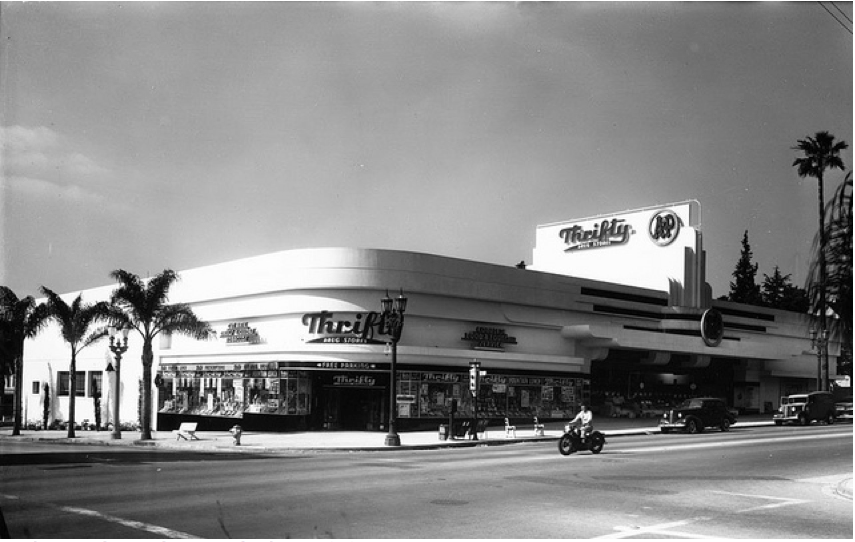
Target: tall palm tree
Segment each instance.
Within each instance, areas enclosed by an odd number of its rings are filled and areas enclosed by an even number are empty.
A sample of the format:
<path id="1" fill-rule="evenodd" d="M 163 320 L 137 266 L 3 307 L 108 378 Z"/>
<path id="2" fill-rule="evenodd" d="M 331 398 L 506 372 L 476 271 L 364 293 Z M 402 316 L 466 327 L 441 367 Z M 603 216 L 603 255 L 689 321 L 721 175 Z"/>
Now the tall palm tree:
<path id="1" fill-rule="evenodd" d="M 826 270 L 825 253 L 826 247 L 825 224 L 825 208 L 823 180 L 823 175 L 826 169 L 842 169 L 846 168 L 839 154 L 849 146 L 845 141 L 834 142 L 834 136 L 824 130 L 816 133 L 814 137 L 807 137 L 802 140 L 798 140 L 797 146 L 792 149 L 800 151 L 805 155 L 792 162 L 797 168 L 799 177 L 811 177 L 816 178 L 818 183 L 819 229 L 820 242 L 819 253 L 819 264 L 818 310 L 820 335 L 826 330 Z M 822 376 L 821 389 L 829 390 L 828 373 L 828 353 L 825 349 L 822 355 L 822 365 L 821 372 Z"/>
<path id="2" fill-rule="evenodd" d="M 15 373 L 15 387 L 13 436 L 20 435 L 22 424 L 23 364 L 24 346 L 26 339 L 33 338 L 45 327 L 48 316 L 47 306 L 41 303 L 37 304 L 32 296 L 27 296 L 22 299 L 18 298 L 12 290 L 5 286 L 0 286 L 0 356 L 3 360 L 5 365 Z M 4 369 L 2 375 L 8 374 Z"/>
<path id="3" fill-rule="evenodd" d="M 47 298 L 47 305 L 50 319 L 54 320 L 60 327 L 62 337 L 71 347 L 68 432 L 67 438 L 75 438 L 76 362 L 77 356 L 82 350 L 107 335 L 107 331 L 103 326 L 90 332 L 90 328 L 100 321 L 107 321 L 112 317 L 109 305 L 103 301 L 93 304 L 84 304 L 79 294 L 69 306 L 59 295 L 42 285 L 41 291 Z"/>
<path id="4" fill-rule="evenodd" d="M 201 340 L 208 339 L 213 331 L 209 323 L 198 318 L 188 304 L 182 303 L 168 304 L 169 288 L 180 279 L 176 272 L 167 269 L 154 277 L 145 281 L 135 274 L 119 269 L 112 272 L 110 276 L 120 282 L 118 288 L 112 293 L 111 300 L 112 305 L 122 310 L 123 315 L 116 315 L 128 325 L 139 332 L 143 340 L 142 358 L 143 370 L 143 396 L 142 429 L 141 440 L 151 439 L 152 386 L 153 340 L 160 333 L 170 334 L 175 333 L 187 335 Z"/>
<path id="5" fill-rule="evenodd" d="M 840 342 L 843 347 L 841 355 L 847 358 L 847 362 L 851 363 L 853 331 L 852 319 L 853 311 L 852 288 L 853 284 L 852 267 L 853 243 L 853 184 L 851 170 L 846 175 L 843 182 L 838 186 L 832 199 L 826 205 L 827 220 L 824 231 L 826 241 L 825 252 L 827 304 L 833 317 L 828 322 L 829 338 Z M 816 282 L 819 274 L 818 258 L 814 257 L 811 263 L 807 280 L 809 284 Z M 811 304 L 817 308 L 819 304 L 818 296 L 811 296 Z M 818 255 L 819 233 L 813 241 Z M 848 369 L 851 373 L 851 364 Z"/>

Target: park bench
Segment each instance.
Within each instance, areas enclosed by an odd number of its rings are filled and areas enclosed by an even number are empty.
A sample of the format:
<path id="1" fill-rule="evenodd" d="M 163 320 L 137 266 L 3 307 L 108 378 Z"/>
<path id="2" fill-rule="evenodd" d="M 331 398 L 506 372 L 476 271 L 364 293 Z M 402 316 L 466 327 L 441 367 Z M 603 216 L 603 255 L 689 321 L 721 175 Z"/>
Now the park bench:
<path id="1" fill-rule="evenodd" d="M 516 439 L 516 426 L 512 425 L 511 426 L 509 420 L 510 419 L 506 418 L 504 419 L 505 423 L 505 436 L 506 438 L 510 436 L 511 436 Z"/>
<path id="2" fill-rule="evenodd" d="M 176 434 L 176 440 L 180 440 L 182 438 L 186 440 L 193 440 L 191 439 L 199 440 L 199 438 L 195 435 L 197 426 L 197 423 L 192 423 L 186 422 L 180 424 L 179 429 L 173 431 L 174 434 Z"/>
<path id="3" fill-rule="evenodd" d="M 469 420 L 458 420 L 453 423 L 451 430 L 451 434 L 452 438 L 466 438 L 469 432 L 471 423 Z"/>
<path id="4" fill-rule="evenodd" d="M 463 420 L 455 421 L 451 429 L 452 430 L 451 435 L 454 438 L 472 438 L 473 434 L 482 433 L 486 433 L 486 429 L 489 423 L 490 419 L 478 419 L 473 429 L 473 420 Z"/>

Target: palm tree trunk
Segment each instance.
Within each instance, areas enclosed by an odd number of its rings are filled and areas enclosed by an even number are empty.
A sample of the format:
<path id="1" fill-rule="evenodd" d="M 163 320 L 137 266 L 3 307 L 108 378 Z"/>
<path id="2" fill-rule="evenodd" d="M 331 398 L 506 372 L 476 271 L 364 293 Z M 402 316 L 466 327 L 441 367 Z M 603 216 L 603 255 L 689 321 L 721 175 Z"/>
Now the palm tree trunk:
<path id="1" fill-rule="evenodd" d="M 818 178 L 819 220 L 820 248 L 819 252 L 820 280 L 819 326 L 820 326 L 819 332 L 821 353 L 821 369 L 820 367 L 821 381 L 817 383 L 819 390 L 828 391 L 829 387 L 828 349 L 823 340 L 827 337 L 826 324 L 826 242 L 825 221 L 824 186 L 822 171 L 820 170 Z"/>
<path id="2" fill-rule="evenodd" d="M 23 355 L 16 356 L 15 365 L 15 375 L 14 422 L 12 436 L 18 436 L 21 434 L 22 422 L 22 404 L 23 382 Z"/>
<path id="3" fill-rule="evenodd" d="M 68 429 L 67 438 L 75 438 L 75 410 L 76 388 L 76 354 L 72 348 L 72 355 L 70 369 L 69 411 Z"/>
<path id="4" fill-rule="evenodd" d="M 151 373 L 153 361 L 153 354 L 151 341 L 147 340 L 143 346 L 143 353 L 142 357 L 143 369 L 143 407 L 141 415 L 141 424 L 142 422 L 141 437 L 142 440 L 148 440 L 152 439 L 151 432 L 151 422 L 152 400 L 151 390 L 152 386 L 152 375 Z"/>

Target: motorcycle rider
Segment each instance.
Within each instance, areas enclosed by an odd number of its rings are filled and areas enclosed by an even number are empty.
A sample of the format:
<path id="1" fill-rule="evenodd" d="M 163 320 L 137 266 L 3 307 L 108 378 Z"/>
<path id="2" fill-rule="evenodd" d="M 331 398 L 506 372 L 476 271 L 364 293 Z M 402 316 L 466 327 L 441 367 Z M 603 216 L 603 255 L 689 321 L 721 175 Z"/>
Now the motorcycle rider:
<path id="1" fill-rule="evenodd" d="M 587 441 L 587 437 L 593 432 L 593 415 L 586 405 L 582 403 L 580 412 L 576 416 L 570 423 L 570 425 L 578 424 L 580 427 L 580 436 L 583 442 Z"/>

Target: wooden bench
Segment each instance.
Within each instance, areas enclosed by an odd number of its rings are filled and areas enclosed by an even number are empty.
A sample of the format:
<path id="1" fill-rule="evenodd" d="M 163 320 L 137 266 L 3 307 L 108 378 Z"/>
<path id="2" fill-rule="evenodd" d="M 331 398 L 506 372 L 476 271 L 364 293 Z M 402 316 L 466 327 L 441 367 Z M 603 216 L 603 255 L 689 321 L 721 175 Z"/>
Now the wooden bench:
<path id="1" fill-rule="evenodd" d="M 505 436 L 506 438 L 510 436 L 511 436 L 516 439 L 516 426 L 512 425 L 511 426 L 509 420 L 510 419 L 506 418 L 504 419 L 505 425 Z"/>
<path id="2" fill-rule="evenodd" d="M 197 426 L 197 423 L 192 423 L 186 422 L 180 424 L 179 429 L 173 431 L 174 434 L 176 434 L 176 440 L 180 440 L 182 438 L 186 440 L 193 440 L 191 439 L 199 440 L 199 438 L 195 435 Z"/>
<path id="3" fill-rule="evenodd" d="M 485 433 L 485 439 L 486 437 L 486 430 L 490 420 L 486 418 L 478 419 L 473 428 L 473 420 L 463 420 L 455 421 L 451 429 L 451 438 L 473 438 L 473 435 L 480 433 Z"/>
<path id="4" fill-rule="evenodd" d="M 470 421 L 466 420 L 460 420 L 454 422 L 451 429 L 451 438 L 465 438 L 468 436 L 471 425 Z"/>

